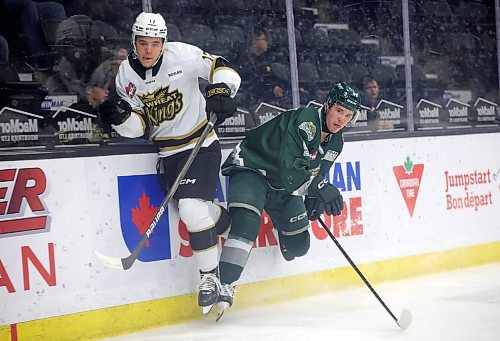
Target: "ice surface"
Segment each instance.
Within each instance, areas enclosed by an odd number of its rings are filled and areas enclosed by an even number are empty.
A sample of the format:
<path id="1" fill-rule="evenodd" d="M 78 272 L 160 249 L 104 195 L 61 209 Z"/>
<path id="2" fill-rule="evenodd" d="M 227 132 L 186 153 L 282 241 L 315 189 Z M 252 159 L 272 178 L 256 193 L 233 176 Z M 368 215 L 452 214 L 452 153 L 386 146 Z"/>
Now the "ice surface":
<path id="1" fill-rule="evenodd" d="M 500 340 L 500 262 L 482 266 L 395 282 L 374 285 L 375 289 L 397 318 L 401 316 L 403 308 L 409 309 L 414 319 L 406 331 L 402 331 L 382 306 L 365 286 L 343 291 L 333 292 L 301 300 L 275 305 L 262 306 L 254 309 L 233 311 L 229 308 L 220 322 L 214 323 L 215 315 L 189 323 L 106 339 L 110 341 L 135 340 L 198 340 L 202 341 L 243 340 L 273 341 L 278 340 L 336 340 L 340 341 L 363 340 L 415 340 L 489 341 Z M 236 296 L 234 305 L 238 304 Z"/>

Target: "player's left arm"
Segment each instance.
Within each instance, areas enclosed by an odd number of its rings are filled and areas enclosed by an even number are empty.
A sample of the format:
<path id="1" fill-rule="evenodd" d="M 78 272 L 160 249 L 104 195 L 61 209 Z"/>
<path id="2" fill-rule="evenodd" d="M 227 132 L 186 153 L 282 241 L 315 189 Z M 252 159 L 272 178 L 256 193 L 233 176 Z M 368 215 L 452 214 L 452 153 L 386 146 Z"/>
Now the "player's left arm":
<path id="1" fill-rule="evenodd" d="M 197 68 L 199 72 L 199 77 L 206 79 L 212 85 L 223 83 L 230 89 L 230 97 L 234 98 L 241 84 L 241 78 L 236 70 L 236 68 L 232 66 L 226 58 L 208 53 L 200 50 L 202 52 L 198 57 L 197 64 Z"/>
<path id="2" fill-rule="evenodd" d="M 241 79 L 239 75 L 226 59 L 220 56 L 212 55 L 206 52 L 202 52 L 198 60 L 197 68 L 200 73 L 200 77 L 208 80 L 210 84 L 206 86 L 206 111 L 209 116 L 213 111 L 217 116 L 217 124 L 224 122 L 226 118 L 232 116 L 236 111 L 236 104 L 233 99 L 237 92 L 241 83 Z"/>

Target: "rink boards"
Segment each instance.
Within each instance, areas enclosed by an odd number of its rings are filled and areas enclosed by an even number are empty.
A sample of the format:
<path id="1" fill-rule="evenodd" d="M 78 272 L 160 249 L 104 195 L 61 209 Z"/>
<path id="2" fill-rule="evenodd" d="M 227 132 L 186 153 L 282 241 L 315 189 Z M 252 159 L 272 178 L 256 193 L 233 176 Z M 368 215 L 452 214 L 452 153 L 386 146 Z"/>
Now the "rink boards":
<path id="1" fill-rule="evenodd" d="M 174 207 L 170 206 L 137 262 L 127 271 L 104 268 L 93 256 L 94 250 L 118 258 L 127 256 L 136 244 L 163 198 L 155 179 L 155 154 L 59 159 L 0 162 L 0 312 L 0 340 L 64 339 L 95 338 L 180 322 L 200 317 L 195 301 L 197 275 L 187 232 Z M 372 283 L 475 265 L 500 260 L 500 227 L 499 218 L 500 172 L 499 133 L 348 142 L 329 173 L 329 180 L 340 189 L 345 201 L 343 215 L 332 220 L 325 216 L 326 222 L 345 249 Z M 276 302 L 362 283 L 325 232 L 316 222 L 311 223 L 311 249 L 306 256 L 287 263 L 282 259 L 271 221 L 264 214 L 261 231 L 244 274 L 234 309 L 270 302 Z M 225 205 L 227 181 L 221 176 L 215 199 Z"/>

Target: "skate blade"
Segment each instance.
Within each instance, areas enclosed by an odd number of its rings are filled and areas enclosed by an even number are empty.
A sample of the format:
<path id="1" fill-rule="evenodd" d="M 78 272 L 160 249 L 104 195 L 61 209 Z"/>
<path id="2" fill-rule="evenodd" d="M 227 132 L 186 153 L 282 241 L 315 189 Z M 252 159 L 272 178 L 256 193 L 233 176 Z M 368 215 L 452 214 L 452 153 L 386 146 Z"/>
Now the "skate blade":
<path id="1" fill-rule="evenodd" d="M 218 322 L 222 317 L 225 311 L 229 306 L 230 305 L 226 302 L 220 302 L 216 304 L 218 305 L 217 306 L 218 312 L 217 313 L 216 322 Z"/>
<path id="2" fill-rule="evenodd" d="M 202 307 L 202 312 L 204 316 L 207 316 L 210 312 L 214 306 L 216 304 L 212 304 L 212 305 Z"/>

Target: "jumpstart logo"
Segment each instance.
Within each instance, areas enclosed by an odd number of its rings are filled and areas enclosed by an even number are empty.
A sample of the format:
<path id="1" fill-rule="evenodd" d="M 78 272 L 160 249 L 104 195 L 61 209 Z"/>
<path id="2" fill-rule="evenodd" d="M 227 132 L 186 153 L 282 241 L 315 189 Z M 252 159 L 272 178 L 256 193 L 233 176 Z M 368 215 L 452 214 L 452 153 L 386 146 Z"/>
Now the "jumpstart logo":
<path id="1" fill-rule="evenodd" d="M 47 182 L 45 174 L 41 168 L 23 168 L 17 169 L 13 169 L 4 169 L 0 170 L 0 237 L 19 233 L 48 230 L 50 218 L 44 203 L 41 198 L 45 193 L 47 186 Z"/>
<path id="2" fill-rule="evenodd" d="M 123 236 L 128 249 L 132 252 L 144 233 L 145 233 L 165 196 L 157 181 L 156 174 L 150 174 L 148 175 L 119 176 L 118 181 L 119 195 L 120 219 Z M 169 228 L 168 210 L 166 210 L 144 247 L 140 253 L 138 259 L 144 262 L 171 259 L 171 248 Z"/>
<path id="3" fill-rule="evenodd" d="M 395 175 L 400 189 L 406 204 L 411 217 L 413 216 L 415 206 L 422 177 L 424 166 L 424 164 L 414 164 L 408 156 L 402 166 L 394 166 L 393 171 Z"/>
<path id="4" fill-rule="evenodd" d="M 448 210 L 455 210 L 472 209 L 477 212 L 483 206 L 493 206 L 493 193 L 491 189 L 491 185 L 496 179 L 496 174 L 488 168 L 472 171 L 455 173 L 447 170 L 444 173 L 445 178 L 446 208 Z"/>

